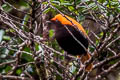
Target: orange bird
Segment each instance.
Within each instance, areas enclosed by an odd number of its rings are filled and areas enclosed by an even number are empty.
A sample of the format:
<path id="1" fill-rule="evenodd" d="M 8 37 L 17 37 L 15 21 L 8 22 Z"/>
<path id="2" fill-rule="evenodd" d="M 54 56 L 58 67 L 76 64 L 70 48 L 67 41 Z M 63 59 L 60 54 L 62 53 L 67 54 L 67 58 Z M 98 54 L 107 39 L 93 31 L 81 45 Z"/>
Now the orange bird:
<path id="1" fill-rule="evenodd" d="M 88 37 L 83 27 L 75 20 L 70 17 L 65 15 L 66 16 L 60 15 L 62 14 L 57 14 L 53 19 L 52 17 L 51 21 L 55 26 L 55 37 L 60 47 L 65 50 L 68 54 L 71 54 L 77 56 L 81 56 L 82 54 L 81 62 L 82 60 L 82 64 L 83 63 L 91 58 L 91 57 L 87 50 L 88 48 L 89 43 L 87 37 Z M 90 71 L 92 68 L 92 64 L 91 64 L 85 68 L 87 69 L 85 70 Z"/>

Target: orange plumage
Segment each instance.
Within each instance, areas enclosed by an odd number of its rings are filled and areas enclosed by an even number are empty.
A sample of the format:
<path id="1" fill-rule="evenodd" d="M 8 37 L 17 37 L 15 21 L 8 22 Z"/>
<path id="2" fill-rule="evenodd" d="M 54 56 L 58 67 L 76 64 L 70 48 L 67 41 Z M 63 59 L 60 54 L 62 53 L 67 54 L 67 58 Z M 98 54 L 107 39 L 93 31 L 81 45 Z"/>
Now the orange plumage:
<path id="1" fill-rule="evenodd" d="M 78 29 L 84 33 L 84 35 L 86 35 L 87 36 L 87 34 L 86 34 L 85 30 L 83 28 L 76 20 L 72 19 L 71 17 L 65 15 L 68 19 L 70 19 L 68 20 L 65 17 L 63 17 L 63 15 L 60 14 L 57 14 L 54 18 L 50 19 L 54 21 L 57 20 L 61 22 L 61 24 L 64 24 L 64 25 L 71 25 L 71 26 L 75 25 Z M 69 22 L 72 21 L 72 22 Z M 69 21 L 69 20 L 71 20 Z M 73 23 L 73 24 L 72 24 Z"/>

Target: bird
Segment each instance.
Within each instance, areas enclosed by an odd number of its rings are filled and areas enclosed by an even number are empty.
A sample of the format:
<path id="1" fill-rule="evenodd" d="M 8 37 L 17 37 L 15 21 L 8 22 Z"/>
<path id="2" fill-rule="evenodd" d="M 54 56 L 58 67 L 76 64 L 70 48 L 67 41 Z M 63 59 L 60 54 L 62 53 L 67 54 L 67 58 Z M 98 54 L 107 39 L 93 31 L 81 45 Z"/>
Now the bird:
<path id="1" fill-rule="evenodd" d="M 51 22 L 55 27 L 55 38 L 61 48 L 69 54 L 73 55 L 74 56 L 80 56 L 78 57 L 82 56 L 81 61 L 83 63 L 84 63 L 91 58 L 90 54 L 88 52 L 89 41 L 88 40 L 88 36 L 86 32 L 82 26 L 81 24 L 80 24 L 74 19 L 66 15 L 60 14 L 58 14 L 50 20 Z M 93 64 L 91 63 L 86 67 L 86 71 L 88 71 L 92 70 L 92 68 Z"/>

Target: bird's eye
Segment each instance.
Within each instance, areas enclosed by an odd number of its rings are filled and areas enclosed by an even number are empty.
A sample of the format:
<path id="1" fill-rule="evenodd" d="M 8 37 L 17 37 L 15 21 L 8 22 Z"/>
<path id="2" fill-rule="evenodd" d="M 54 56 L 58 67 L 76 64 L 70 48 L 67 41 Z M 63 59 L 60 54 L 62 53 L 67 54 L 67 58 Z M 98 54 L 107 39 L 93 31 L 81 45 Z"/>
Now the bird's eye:
<path id="1" fill-rule="evenodd" d="M 56 21 L 57 22 L 58 22 L 57 18 Z"/>
<path id="2" fill-rule="evenodd" d="M 56 19 L 56 23 L 58 24 L 62 23 L 60 21 Z"/>

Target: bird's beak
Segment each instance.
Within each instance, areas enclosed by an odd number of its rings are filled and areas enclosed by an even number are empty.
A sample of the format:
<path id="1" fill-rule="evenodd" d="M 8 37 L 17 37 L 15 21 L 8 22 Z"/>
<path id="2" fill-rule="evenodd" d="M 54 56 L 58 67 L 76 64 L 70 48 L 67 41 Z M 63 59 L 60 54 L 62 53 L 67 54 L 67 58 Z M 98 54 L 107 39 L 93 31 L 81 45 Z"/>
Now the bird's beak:
<path id="1" fill-rule="evenodd" d="M 56 19 L 57 18 L 52 18 L 51 21 L 55 21 Z"/>

